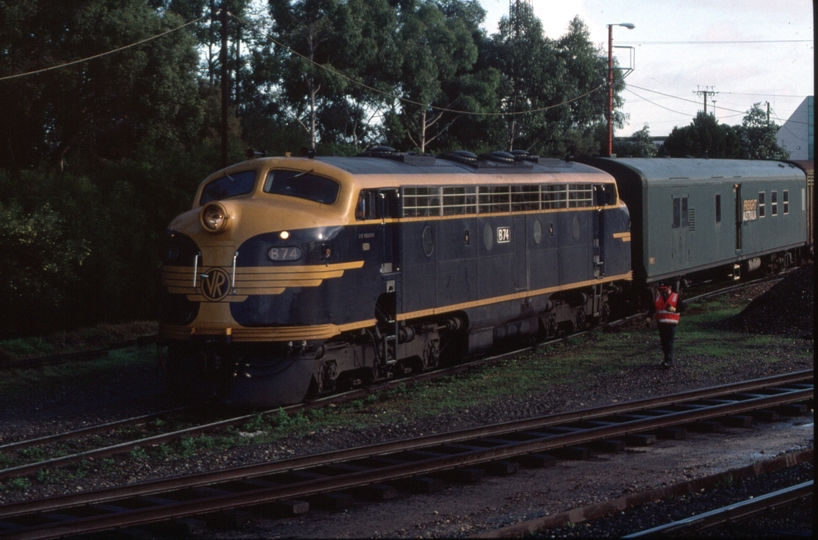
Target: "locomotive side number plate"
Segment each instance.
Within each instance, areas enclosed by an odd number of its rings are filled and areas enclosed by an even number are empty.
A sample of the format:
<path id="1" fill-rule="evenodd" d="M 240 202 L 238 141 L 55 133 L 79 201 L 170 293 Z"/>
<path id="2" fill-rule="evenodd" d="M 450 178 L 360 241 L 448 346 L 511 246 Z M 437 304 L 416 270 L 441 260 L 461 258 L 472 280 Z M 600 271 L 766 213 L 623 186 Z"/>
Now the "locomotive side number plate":
<path id="1" fill-rule="evenodd" d="M 497 227 L 497 243 L 510 243 L 510 227 Z"/>

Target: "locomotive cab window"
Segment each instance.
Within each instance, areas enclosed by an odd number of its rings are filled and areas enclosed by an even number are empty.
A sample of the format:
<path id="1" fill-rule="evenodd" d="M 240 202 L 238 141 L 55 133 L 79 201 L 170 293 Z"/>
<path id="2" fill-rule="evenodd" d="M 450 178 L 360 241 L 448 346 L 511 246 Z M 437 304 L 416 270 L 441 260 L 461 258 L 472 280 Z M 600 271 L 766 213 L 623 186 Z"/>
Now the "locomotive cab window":
<path id="1" fill-rule="evenodd" d="M 211 182 L 204 186 L 199 203 L 203 205 L 209 202 L 247 194 L 251 192 L 255 185 L 257 175 L 257 171 L 253 170 L 248 170 L 226 175 Z"/>
<path id="2" fill-rule="evenodd" d="M 264 188 L 266 193 L 290 196 L 330 205 L 336 201 L 340 188 L 339 184 L 333 180 L 306 171 L 274 170 L 268 173 Z"/>
<path id="3" fill-rule="evenodd" d="M 356 205 L 355 214 L 356 220 L 384 219 L 399 216 L 399 197 L 396 189 L 385 189 L 383 190 L 362 190 L 359 195 L 358 201 Z"/>
<path id="4" fill-rule="evenodd" d="M 377 191 L 373 190 L 362 190 L 359 195 L 355 213 L 356 220 L 360 220 L 377 219 Z"/>

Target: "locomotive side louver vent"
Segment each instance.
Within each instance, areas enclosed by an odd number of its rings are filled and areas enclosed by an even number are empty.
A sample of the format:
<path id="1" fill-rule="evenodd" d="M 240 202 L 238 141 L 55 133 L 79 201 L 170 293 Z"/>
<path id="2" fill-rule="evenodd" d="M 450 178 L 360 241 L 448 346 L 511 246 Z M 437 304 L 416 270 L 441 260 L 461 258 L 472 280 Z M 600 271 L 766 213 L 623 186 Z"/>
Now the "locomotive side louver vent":
<path id="1" fill-rule="evenodd" d="M 695 210 L 691 208 L 690 210 L 689 208 L 688 219 L 688 223 L 689 231 L 695 231 Z"/>

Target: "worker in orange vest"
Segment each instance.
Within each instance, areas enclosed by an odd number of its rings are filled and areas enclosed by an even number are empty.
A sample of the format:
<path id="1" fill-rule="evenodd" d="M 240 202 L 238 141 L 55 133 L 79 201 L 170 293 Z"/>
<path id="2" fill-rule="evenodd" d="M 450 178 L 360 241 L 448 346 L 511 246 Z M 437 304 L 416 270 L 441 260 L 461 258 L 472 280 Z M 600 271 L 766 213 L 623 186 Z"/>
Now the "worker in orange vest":
<path id="1" fill-rule="evenodd" d="M 678 294 L 673 292 L 671 287 L 663 283 L 658 288 L 658 292 L 654 301 L 655 311 L 654 318 L 656 319 L 659 332 L 664 359 L 661 365 L 668 370 L 671 367 L 673 359 L 673 347 L 676 328 L 679 323 L 680 318 L 679 313 L 682 307 Z"/>

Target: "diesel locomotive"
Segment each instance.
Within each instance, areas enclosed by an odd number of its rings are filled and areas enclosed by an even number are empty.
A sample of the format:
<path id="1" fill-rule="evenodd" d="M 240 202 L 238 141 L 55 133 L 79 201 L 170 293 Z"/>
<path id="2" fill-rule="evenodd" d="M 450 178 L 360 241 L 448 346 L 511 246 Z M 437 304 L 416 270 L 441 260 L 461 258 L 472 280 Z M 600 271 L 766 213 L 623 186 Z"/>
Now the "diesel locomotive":
<path id="1" fill-rule="evenodd" d="M 611 175 L 588 165 L 516 153 L 497 152 L 482 156 L 461 152 L 438 156 L 405 154 L 381 146 L 356 157 L 287 157 L 250 159 L 215 173 L 199 186 L 192 209 L 178 216 L 169 226 L 161 277 L 160 339 L 168 348 L 163 364 L 171 390 L 189 400 L 212 400 L 258 406 L 274 406 L 302 401 L 305 397 L 431 368 L 438 364 L 484 353 L 512 341 L 540 339 L 608 319 L 612 302 L 631 278 L 630 216 Z"/>
<path id="2" fill-rule="evenodd" d="M 160 340 L 168 352 L 161 358 L 171 392 L 190 401 L 214 401 L 255 406 L 278 406 L 341 389 L 416 372 L 522 342 L 538 340 L 605 322 L 613 312 L 645 306 L 659 282 L 673 282 L 678 290 L 696 282 L 782 269 L 812 255 L 810 204 L 812 195 L 811 164 L 728 160 L 595 158 L 580 162 L 541 158 L 524 152 L 454 153 L 434 156 L 405 153 L 378 146 L 356 157 L 285 157 L 249 159 L 212 174 L 199 186 L 192 208 L 170 223 L 161 275 Z"/>

